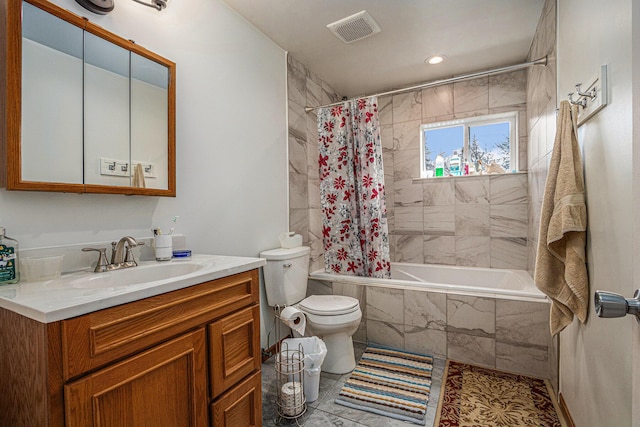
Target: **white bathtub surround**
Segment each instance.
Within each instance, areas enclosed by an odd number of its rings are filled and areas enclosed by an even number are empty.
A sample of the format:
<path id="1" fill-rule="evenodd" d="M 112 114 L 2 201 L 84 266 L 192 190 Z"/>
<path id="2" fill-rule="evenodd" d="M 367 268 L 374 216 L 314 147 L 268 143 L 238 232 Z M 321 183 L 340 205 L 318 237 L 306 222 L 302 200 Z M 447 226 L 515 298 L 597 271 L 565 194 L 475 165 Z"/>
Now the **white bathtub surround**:
<path id="1" fill-rule="evenodd" d="M 341 276 L 333 276 L 320 272 L 313 273 L 316 282 L 320 279 L 336 294 L 352 296 L 359 295 L 365 299 L 362 324 L 366 326 L 366 337 L 360 334 L 357 339 L 456 360 L 527 375 L 549 378 L 552 373 L 549 358 L 550 336 L 548 330 L 549 305 L 547 300 L 535 287 L 526 271 L 504 271 L 497 269 L 486 269 L 393 263 L 392 268 L 392 279 L 387 281 Z M 421 269 L 430 270 L 430 283 L 395 279 L 401 270 L 416 277 Z M 482 279 L 483 274 L 488 285 L 498 285 L 500 289 L 475 289 L 468 285 L 473 278 Z M 450 279 L 449 284 L 442 284 L 445 278 Z M 512 290 L 506 289 L 511 284 Z M 406 273 L 404 279 L 410 278 Z"/>

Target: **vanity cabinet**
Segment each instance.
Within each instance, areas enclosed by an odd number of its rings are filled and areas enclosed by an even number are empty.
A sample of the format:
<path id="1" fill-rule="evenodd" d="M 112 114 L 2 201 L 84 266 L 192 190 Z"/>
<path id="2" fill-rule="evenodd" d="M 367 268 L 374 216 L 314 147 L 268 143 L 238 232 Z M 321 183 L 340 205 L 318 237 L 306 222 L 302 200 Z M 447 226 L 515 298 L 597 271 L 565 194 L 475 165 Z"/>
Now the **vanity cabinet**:
<path id="1" fill-rule="evenodd" d="M 0 308 L 0 326 L 3 330 L 0 350 L 3 376 L 0 380 L 0 387 L 13 393 L 1 397 L 0 425 L 73 427 L 112 426 L 260 426 L 262 422 L 261 405 L 261 352 L 260 348 L 258 270 L 249 271 L 57 322 L 44 324 Z"/>

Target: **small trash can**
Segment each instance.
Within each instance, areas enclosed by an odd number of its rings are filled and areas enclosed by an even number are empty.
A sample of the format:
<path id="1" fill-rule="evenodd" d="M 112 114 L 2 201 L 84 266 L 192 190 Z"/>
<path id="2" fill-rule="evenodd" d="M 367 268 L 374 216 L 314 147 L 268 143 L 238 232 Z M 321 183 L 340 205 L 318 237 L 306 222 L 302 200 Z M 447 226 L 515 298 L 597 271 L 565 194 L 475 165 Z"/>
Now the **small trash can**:
<path id="1" fill-rule="evenodd" d="M 289 349 L 297 349 L 300 344 L 304 353 L 304 388 L 303 388 L 307 403 L 312 402 L 318 399 L 319 391 L 319 385 L 321 366 L 327 353 L 327 349 L 325 344 L 319 337 L 313 337 L 295 338 L 283 340 L 283 344 L 287 345 Z"/>

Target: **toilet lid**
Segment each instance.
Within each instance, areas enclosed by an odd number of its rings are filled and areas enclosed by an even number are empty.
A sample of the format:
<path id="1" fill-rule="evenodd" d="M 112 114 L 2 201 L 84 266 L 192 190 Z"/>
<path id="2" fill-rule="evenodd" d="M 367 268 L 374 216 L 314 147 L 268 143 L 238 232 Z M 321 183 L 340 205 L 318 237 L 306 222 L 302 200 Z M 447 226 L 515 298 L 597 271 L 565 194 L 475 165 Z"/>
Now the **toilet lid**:
<path id="1" fill-rule="evenodd" d="M 356 311 L 359 307 L 359 301 L 356 299 L 351 297 L 336 295 L 313 295 L 306 298 L 299 303 L 300 308 L 311 314 L 320 315 L 334 315 L 347 314 Z"/>

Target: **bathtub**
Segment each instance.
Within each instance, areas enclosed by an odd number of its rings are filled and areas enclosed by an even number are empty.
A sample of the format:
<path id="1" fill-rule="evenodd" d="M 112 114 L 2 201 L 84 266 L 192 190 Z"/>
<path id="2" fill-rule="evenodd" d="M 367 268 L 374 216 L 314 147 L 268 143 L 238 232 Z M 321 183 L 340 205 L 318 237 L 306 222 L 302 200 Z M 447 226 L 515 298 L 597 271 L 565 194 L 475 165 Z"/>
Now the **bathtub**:
<path id="1" fill-rule="evenodd" d="M 375 343 L 406 350 L 541 378 L 550 378 L 552 366 L 550 362 L 551 337 L 549 331 L 549 319 L 550 301 L 535 286 L 531 277 L 526 271 L 516 270 L 403 263 L 391 263 L 391 279 L 380 279 L 331 274 L 323 270 L 310 273 L 308 294 L 328 293 L 351 296 L 359 299 L 363 317 L 360 327 L 353 337 L 354 341 Z"/>
<path id="2" fill-rule="evenodd" d="M 453 266 L 429 264 L 391 263 L 391 279 L 382 279 L 342 275 L 338 275 L 319 270 L 310 274 L 310 279 L 338 283 L 378 286 L 403 289 L 419 289 L 427 291 L 440 292 L 482 297 L 512 299 L 535 302 L 541 302 L 546 300 L 546 296 L 537 288 L 528 272 L 521 270 Z"/>

